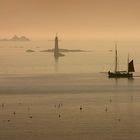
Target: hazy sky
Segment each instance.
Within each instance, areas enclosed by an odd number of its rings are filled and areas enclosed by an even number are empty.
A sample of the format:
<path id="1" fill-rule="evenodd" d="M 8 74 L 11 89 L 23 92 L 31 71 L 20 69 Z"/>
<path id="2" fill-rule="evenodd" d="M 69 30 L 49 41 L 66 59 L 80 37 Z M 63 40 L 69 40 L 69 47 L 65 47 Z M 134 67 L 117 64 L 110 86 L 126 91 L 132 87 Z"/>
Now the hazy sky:
<path id="1" fill-rule="evenodd" d="M 123 38 L 130 38 L 134 39 L 136 38 L 140 38 L 140 0 L 0 0 L 0 38 L 5 37 L 9 37 L 14 34 L 21 35 L 25 35 L 31 38 L 50 38 L 55 35 L 56 31 L 60 34 L 61 38 L 87 38 L 85 39 L 108 38 L 116 39 Z"/>

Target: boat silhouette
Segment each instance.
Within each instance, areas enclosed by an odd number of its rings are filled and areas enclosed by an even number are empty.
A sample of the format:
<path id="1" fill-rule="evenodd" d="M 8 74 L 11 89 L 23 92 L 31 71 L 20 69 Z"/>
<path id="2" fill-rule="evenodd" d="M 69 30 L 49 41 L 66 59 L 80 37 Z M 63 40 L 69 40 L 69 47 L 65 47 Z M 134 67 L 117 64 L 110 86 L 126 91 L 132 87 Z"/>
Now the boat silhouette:
<path id="1" fill-rule="evenodd" d="M 127 71 L 119 71 L 118 68 L 118 56 L 117 47 L 117 43 L 115 43 L 115 68 L 114 72 L 108 71 L 108 77 L 111 78 L 132 78 L 133 76 L 133 72 L 135 72 L 134 65 L 134 60 L 129 60 L 129 54 L 128 57 Z"/>

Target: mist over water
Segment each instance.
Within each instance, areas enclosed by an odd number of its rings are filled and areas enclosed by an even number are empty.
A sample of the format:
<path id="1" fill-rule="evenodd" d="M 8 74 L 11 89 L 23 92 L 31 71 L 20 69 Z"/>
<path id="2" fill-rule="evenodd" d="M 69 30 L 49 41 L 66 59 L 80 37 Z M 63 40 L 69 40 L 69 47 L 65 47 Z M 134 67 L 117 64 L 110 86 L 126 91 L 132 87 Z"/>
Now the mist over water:
<path id="1" fill-rule="evenodd" d="M 59 47 L 65 49 L 78 49 L 86 51 L 84 52 L 64 52 L 65 56 L 57 59 L 54 58 L 54 54 L 51 52 L 42 52 L 40 51 L 54 48 L 54 41 L 42 41 L 20 42 L 0 42 L 0 77 L 1 75 L 0 84 L 0 94 L 34 94 L 65 93 L 108 93 L 123 92 L 128 93 L 135 92 L 139 92 L 140 69 L 140 65 L 139 61 L 140 59 L 139 52 L 139 48 L 140 42 L 129 41 L 125 42 L 122 41 L 118 42 L 118 66 L 120 70 L 127 70 L 127 57 L 129 53 L 131 59 L 134 59 L 135 68 L 135 72 L 134 76 L 138 76 L 131 79 L 108 79 L 107 74 L 108 70 L 114 71 L 114 42 L 110 41 L 94 41 L 88 40 L 78 41 L 60 40 Z M 30 49 L 35 52 L 25 52 Z"/>
<path id="2" fill-rule="evenodd" d="M 69 49 L 79 49 L 87 51 L 88 52 L 73 52 L 65 53 L 65 57 L 60 57 L 57 63 L 54 58 L 53 53 L 44 52 L 40 52 L 40 51 L 54 48 L 54 41 L 42 41 L 20 42 L 0 42 L 0 74 L 38 74 L 61 73 L 96 73 L 108 71 L 109 69 L 114 70 L 114 42 L 112 41 L 93 41 L 89 40 L 83 41 L 76 41 L 62 40 L 58 43 L 60 48 Z M 129 41 L 124 42 L 122 41 L 118 42 L 119 68 L 122 70 L 126 70 L 127 64 L 127 57 L 129 52 L 130 57 L 135 61 L 136 72 L 140 72 L 140 66 L 138 61 L 139 59 L 139 48 L 140 42 Z M 32 53 L 28 53 L 25 51 L 29 49 L 36 51 Z"/>

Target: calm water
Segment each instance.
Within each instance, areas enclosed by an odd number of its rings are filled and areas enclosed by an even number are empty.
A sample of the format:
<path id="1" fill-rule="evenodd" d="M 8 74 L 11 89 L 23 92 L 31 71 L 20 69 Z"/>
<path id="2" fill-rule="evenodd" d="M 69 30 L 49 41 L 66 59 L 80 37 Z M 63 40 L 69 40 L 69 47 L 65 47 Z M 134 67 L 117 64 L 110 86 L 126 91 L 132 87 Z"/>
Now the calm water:
<path id="1" fill-rule="evenodd" d="M 109 70 L 113 64 L 114 53 L 110 51 L 114 49 L 114 43 L 110 42 L 80 41 L 82 42 L 74 41 L 73 42 L 65 41 L 60 42 L 62 48 L 90 50 L 90 52 L 76 53 L 66 53 L 65 57 L 59 59 L 57 64 L 53 58 L 53 54 L 40 52 L 41 50 L 50 49 L 54 43 L 48 41 L 46 42 L 14 43 L 1 43 L 0 48 L 0 97 L 0 139 L 5 140 L 61 140 L 89 140 L 93 139 L 98 140 L 140 140 L 140 93 L 140 77 L 134 77 L 134 79 L 109 79 L 105 73 L 99 73 L 101 72 L 105 72 Z M 118 43 L 120 56 L 119 59 L 121 69 L 126 69 L 127 55 L 130 51 L 130 56 L 135 59 L 136 76 L 139 76 L 140 67 L 139 60 L 139 47 L 140 43 L 130 42 L 126 44 L 125 42 Z M 32 53 L 24 52 L 28 49 L 32 49 L 37 52 Z"/>

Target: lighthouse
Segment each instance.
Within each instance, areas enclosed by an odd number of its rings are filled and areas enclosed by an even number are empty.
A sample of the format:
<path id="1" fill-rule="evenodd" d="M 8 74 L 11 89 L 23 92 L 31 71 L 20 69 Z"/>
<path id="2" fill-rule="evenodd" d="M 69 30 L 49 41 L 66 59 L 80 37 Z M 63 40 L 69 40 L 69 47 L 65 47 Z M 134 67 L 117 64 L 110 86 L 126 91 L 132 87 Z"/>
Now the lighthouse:
<path id="1" fill-rule="evenodd" d="M 60 57 L 65 56 L 65 55 L 59 52 L 59 40 L 57 35 L 56 33 L 55 41 L 54 54 L 55 59 L 56 58 Z"/>
<path id="2" fill-rule="evenodd" d="M 59 51 L 58 42 L 58 38 L 56 34 L 55 41 L 55 45 L 54 52 L 54 56 L 57 57 L 59 56 Z"/>

